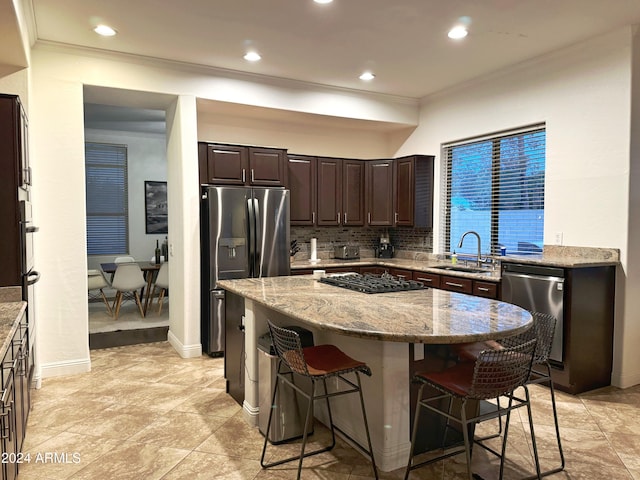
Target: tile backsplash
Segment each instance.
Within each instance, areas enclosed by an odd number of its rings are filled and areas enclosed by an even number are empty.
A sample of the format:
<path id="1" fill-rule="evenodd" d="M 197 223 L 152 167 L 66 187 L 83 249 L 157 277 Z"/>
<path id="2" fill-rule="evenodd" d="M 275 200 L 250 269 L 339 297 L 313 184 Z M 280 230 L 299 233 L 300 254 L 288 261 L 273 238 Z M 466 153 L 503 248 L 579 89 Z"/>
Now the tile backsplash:
<path id="1" fill-rule="evenodd" d="M 300 250 L 295 256 L 295 260 L 304 260 L 310 257 L 310 238 L 317 238 L 317 247 L 318 257 L 322 259 L 333 258 L 334 247 L 342 245 L 356 245 L 360 247 L 360 256 L 364 258 L 374 256 L 374 250 L 378 245 L 380 236 L 385 232 L 389 232 L 390 242 L 395 248 L 396 252 L 403 251 L 426 253 L 432 253 L 432 230 L 425 228 L 391 228 L 367 227 L 306 227 L 292 226 L 290 234 L 292 240 L 297 240 Z"/>

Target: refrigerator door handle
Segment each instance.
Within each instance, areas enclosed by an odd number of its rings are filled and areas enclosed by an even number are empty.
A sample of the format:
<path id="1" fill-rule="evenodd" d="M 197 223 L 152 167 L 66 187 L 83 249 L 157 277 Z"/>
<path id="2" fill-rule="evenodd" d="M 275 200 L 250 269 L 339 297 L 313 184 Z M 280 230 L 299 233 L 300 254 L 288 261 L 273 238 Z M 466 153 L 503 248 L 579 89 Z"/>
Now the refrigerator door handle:
<path id="1" fill-rule="evenodd" d="M 254 200 L 251 196 L 247 200 L 247 207 L 248 235 L 249 244 L 248 248 L 249 258 L 249 276 L 254 278 L 255 274 L 255 269 L 256 247 L 255 222 Z"/>
<path id="2" fill-rule="evenodd" d="M 261 273 L 261 264 L 262 260 L 261 256 L 263 236 L 263 232 L 261 223 L 262 219 L 260 209 L 260 204 L 257 198 L 253 198 L 254 206 L 254 231 L 255 241 L 254 268 L 254 272 L 253 276 L 257 278 L 262 276 Z"/>

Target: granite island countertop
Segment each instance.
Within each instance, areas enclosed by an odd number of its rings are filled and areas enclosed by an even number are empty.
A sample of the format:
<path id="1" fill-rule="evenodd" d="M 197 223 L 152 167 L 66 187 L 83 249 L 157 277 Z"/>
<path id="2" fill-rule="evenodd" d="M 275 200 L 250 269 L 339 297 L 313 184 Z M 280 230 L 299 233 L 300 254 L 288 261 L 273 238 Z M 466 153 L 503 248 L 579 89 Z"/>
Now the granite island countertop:
<path id="1" fill-rule="evenodd" d="M 517 306 L 500 301 L 437 289 L 428 288 L 420 290 L 374 294 L 366 294 L 337 287 L 314 280 L 310 274 L 293 276 L 252 279 L 222 280 L 217 283 L 222 288 L 256 302 L 317 329 L 360 338 L 397 342 L 450 344 L 500 338 L 525 331 L 532 325 L 532 318 L 529 312 Z"/>

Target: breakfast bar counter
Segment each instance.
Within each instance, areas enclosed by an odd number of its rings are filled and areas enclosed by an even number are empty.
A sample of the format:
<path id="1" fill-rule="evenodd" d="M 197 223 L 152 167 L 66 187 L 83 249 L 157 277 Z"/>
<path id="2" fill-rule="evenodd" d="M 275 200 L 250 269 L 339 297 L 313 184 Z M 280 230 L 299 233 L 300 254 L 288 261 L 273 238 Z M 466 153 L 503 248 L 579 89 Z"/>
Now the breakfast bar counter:
<path id="1" fill-rule="evenodd" d="M 243 410 L 245 418 L 251 425 L 257 425 L 259 412 L 257 338 L 268 331 L 267 319 L 281 326 L 297 325 L 312 331 L 315 344 L 332 343 L 351 356 L 368 364 L 373 372 L 372 377 L 363 377 L 362 383 L 376 461 L 381 471 L 391 471 L 404 466 L 409 455 L 412 399 L 411 376 L 416 369 L 431 368 L 431 352 L 450 344 L 505 337 L 529 329 L 533 321 L 529 312 L 517 306 L 494 300 L 448 291 L 427 288 L 419 290 L 372 294 L 362 293 L 329 285 L 313 279 L 311 275 L 218 281 L 218 285 L 227 291 L 227 298 L 244 298 L 243 319 L 238 319 L 237 328 L 244 330 L 244 346 L 242 356 L 226 351 L 224 361 L 241 361 L 244 373 L 244 395 Z M 357 399 L 347 397 L 332 399 L 333 422 L 363 445 L 365 440 Z M 320 420 L 326 422 L 323 409 L 318 408 L 315 413 Z M 234 320 L 227 318 L 227 329 Z"/>

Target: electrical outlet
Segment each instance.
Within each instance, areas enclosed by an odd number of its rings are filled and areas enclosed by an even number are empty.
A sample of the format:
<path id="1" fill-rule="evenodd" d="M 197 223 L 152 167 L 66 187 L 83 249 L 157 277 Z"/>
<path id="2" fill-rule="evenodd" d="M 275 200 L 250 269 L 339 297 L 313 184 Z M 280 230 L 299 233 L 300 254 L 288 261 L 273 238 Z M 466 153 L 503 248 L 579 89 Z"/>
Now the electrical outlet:
<path id="1" fill-rule="evenodd" d="M 562 245 L 563 243 L 563 233 L 561 232 L 556 232 L 555 235 L 555 245 Z"/>

